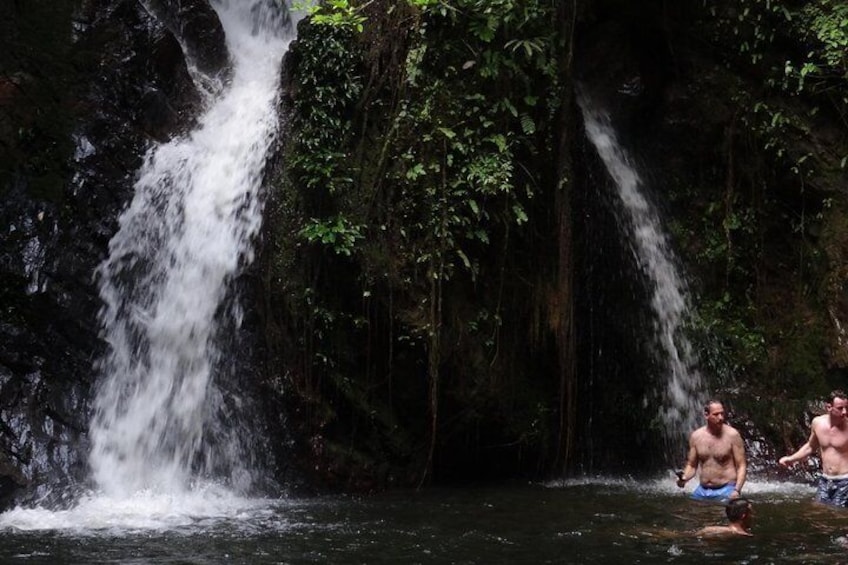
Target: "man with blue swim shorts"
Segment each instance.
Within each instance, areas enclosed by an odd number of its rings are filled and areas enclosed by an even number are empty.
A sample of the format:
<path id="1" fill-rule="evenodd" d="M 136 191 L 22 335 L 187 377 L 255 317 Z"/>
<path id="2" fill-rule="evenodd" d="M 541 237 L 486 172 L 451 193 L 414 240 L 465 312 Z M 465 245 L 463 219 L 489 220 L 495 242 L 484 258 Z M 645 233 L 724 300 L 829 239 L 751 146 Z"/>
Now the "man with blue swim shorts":
<path id="1" fill-rule="evenodd" d="M 697 500 L 725 502 L 732 498 L 738 497 L 739 494 L 737 488 L 736 483 L 732 482 L 720 487 L 712 487 L 701 484 L 696 487 L 691 496 Z"/>
<path id="2" fill-rule="evenodd" d="M 824 405 L 826 413 L 815 417 L 811 423 L 811 431 L 808 441 L 793 454 L 779 458 L 779 464 L 786 467 L 808 457 L 819 449 L 822 467 L 822 475 L 818 478 L 816 500 L 829 505 L 848 508 L 848 398 L 842 390 L 833 390 Z"/>
<path id="3" fill-rule="evenodd" d="M 721 402 L 711 399 L 705 406 L 704 413 L 706 424 L 692 432 L 689 438 L 689 445 L 685 467 L 678 475 L 677 486 L 681 488 L 698 472 L 700 485 L 692 492 L 692 498 L 698 500 L 722 502 L 739 497 L 747 476 L 747 465 L 744 444 L 741 436 L 737 430 L 725 422 L 725 411 Z"/>

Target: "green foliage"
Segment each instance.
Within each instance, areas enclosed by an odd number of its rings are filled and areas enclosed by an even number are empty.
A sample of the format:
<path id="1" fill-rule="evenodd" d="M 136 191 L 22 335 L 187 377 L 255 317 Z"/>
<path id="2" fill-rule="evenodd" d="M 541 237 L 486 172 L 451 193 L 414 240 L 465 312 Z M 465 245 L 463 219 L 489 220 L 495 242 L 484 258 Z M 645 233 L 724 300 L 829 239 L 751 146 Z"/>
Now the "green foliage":
<path id="1" fill-rule="evenodd" d="M 821 280 L 837 262 L 827 251 L 820 231 L 830 199 L 829 190 L 839 190 L 839 161 L 845 153 L 844 137 L 838 132 L 848 127 L 848 81 L 845 44 L 848 4 L 832 0 L 713 0 L 701 2 L 701 30 L 709 32 L 715 55 L 725 68 L 715 70 L 710 80 L 733 76 L 723 88 L 731 95 L 717 104 L 726 129 L 715 155 L 715 187 L 703 182 L 685 196 L 697 206 L 686 228 L 680 228 L 701 276 L 697 326 L 702 360 L 727 388 L 749 385 L 754 390 L 800 398 L 821 384 L 827 361 L 838 364 L 834 358 L 827 359 L 827 298 Z"/>
<path id="2" fill-rule="evenodd" d="M 314 218 L 304 226 L 298 234 L 310 242 L 318 242 L 331 247 L 336 254 L 350 256 L 357 240 L 363 239 L 363 225 L 355 225 L 341 215 L 327 220 L 319 220 Z"/>
<path id="3" fill-rule="evenodd" d="M 445 259 L 443 275 L 448 280 L 459 266 L 475 276 L 480 268 L 471 251 L 478 245 L 488 245 L 497 226 L 512 224 L 520 225 L 527 221 L 526 204 L 533 194 L 533 180 L 516 173 L 517 155 L 535 144 L 540 95 L 556 84 L 552 31 L 548 26 L 552 7 L 546 2 L 482 1 L 462 0 L 449 3 L 432 3 L 428 18 L 419 30 L 419 43 L 409 50 L 405 65 L 409 101 L 401 104 L 393 122 L 398 139 L 398 158 L 388 172 L 399 196 L 395 205 L 404 211 L 406 229 L 402 236 L 414 264 Z M 469 30 L 472 37 L 452 36 L 455 29 Z M 545 87 L 536 82 L 540 77 L 550 81 Z"/>
<path id="4" fill-rule="evenodd" d="M 703 301 L 699 303 L 698 317 L 694 324 L 698 341 L 704 345 L 706 354 L 701 357 L 708 363 L 721 363 L 727 360 L 734 360 L 731 366 L 716 365 L 712 367 L 713 374 L 728 377 L 736 375 L 744 368 L 764 364 L 767 359 L 766 339 L 764 329 L 751 322 L 753 305 L 741 306 L 726 292 L 715 301 Z"/>
<path id="5" fill-rule="evenodd" d="M 349 0 L 324 0 L 315 5 L 311 2 L 299 2 L 295 3 L 295 9 L 305 11 L 313 24 L 335 28 L 346 29 L 362 32 L 364 23 L 366 19 L 361 13 L 361 9 L 351 4 Z"/>
<path id="6" fill-rule="evenodd" d="M 843 123 L 848 124 L 848 4 L 840 0 L 814 0 L 800 4 L 784 0 L 726 0 L 703 3 L 717 46 L 737 45 L 737 57 L 751 65 L 763 78 L 763 85 L 790 95 L 805 94 L 815 105 L 814 112 L 826 108 L 835 112 Z"/>
<path id="7" fill-rule="evenodd" d="M 417 270 L 426 265 L 430 276 L 449 281 L 459 268 L 476 277 L 479 272 L 478 254 L 493 241 L 493 235 L 528 222 L 527 205 L 535 190 L 535 181 L 518 159 L 535 151 L 542 133 L 538 124 L 551 116 L 541 99 L 558 95 L 552 20 L 553 3 L 541 1 L 521 2 L 510 0 L 491 2 L 461 0 L 452 2 L 421 0 L 409 2 L 427 17 L 413 21 L 417 27 L 405 59 L 403 79 L 404 96 L 388 117 L 388 135 L 384 142 L 383 169 L 375 173 L 376 186 L 358 185 L 360 163 L 352 157 L 360 151 L 350 145 L 353 128 L 351 110 L 363 94 L 351 33 L 355 26 L 329 25 L 329 33 L 322 31 L 320 51 L 302 53 L 298 67 L 297 130 L 297 146 L 290 159 L 293 181 L 315 191 L 313 218 L 299 233 L 303 237 L 330 245 L 338 254 L 353 255 L 359 246 L 374 247 L 366 255 L 382 257 L 380 250 L 389 240 L 394 251 L 391 266 L 366 266 L 366 271 L 389 271 L 395 282 L 418 281 Z M 350 4 L 335 3 L 325 8 L 349 15 Z M 384 195 L 391 197 L 376 207 L 363 208 L 362 204 Z M 365 238 L 364 226 L 381 225 L 372 237 Z"/>
<path id="8" fill-rule="evenodd" d="M 553 1 L 409 0 L 405 3 L 334 2 L 313 11 L 292 50 L 293 108 L 286 158 L 286 191 L 297 197 L 273 199 L 286 204 L 277 210 L 291 219 L 284 237 L 311 243 L 294 247 L 307 265 L 297 281 L 291 272 L 280 277 L 287 285 L 285 297 L 307 373 L 315 373 L 321 394 L 336 401 L 335 414 L 348 410 L 352 421 L 373 425 L 373 413 L 389 428 L 406 419 L 420 444 L 423 427 L 435 405 L 424 405 L 420 398 L 460 397 L 475 405 L 473 411 L 498 410 L 498 403 L 509 403 L 490 382 L 502 357 L 502 276 L 514 241 L 524 237 L 532 217 L 534 193 L 543 182 L 536 171 L 553 169 L 557 134 L 551 126 L 561 102 Z M 532 394 L 532 408 L 510 414 L 503 428 L 523 447 L 544 440 L 550 414 L 546 382 Z M 438 390 L 428 388 L 459 362 L 472 364 Z M 474 292 L 474 302 L 455 299 Z"/>
<path id="9" fill-rule="evenodd" d="M 848 4 L 841 0 L 821 0 L 817 2 L 808 2 L 804 4 L 800 11 L 799 23 L 797 28 L 809 43 L 813 49 L 807 52 L 807 61 L 803 64 L 802 69 L 807 74 L 815 73 L 820 79 L 829 74 L 848 80 Z"/>
<path id="10" fill-rule="evenodd" d="M 298 132 L 288 165 L 292 179 L 312 191 L 314 199 L 321 200 L 343 193 L 352 186 L 355 172 L 350 169 L 350 157 L 347 145 L 351 134 L 351 118 L 362 90 L 361 62 L 353 46 L 352 30 L 345 28 L 324 28 L 319 31 L 306 29 L 302 36 L 321 35 L 320 48 L 301 50 L 299 54 L 296 81 L 298 90 L 292 127 Z"/>
<path id="11" fill-rule="evenodd" d="M 762 148 L 773 155 L 775 163 L 798 176 L 800 188 L 804 186 L 806 179 L 844 169 L 848 156 L 844 150 L 833 158 L 823 154 L 789 150 L 804 145 L 813 146 L 811 126 L 818 120 L 833 123 L 837 128 L 848 129 L 848 4 L 840 0 L 813 0 L 801 3 L 784 0 L 721 0 L 713 2 L 703 2 L 705 21 L 712 34 L 714 43 L 724 50 L 728 64 L 747 67 L 746 72 L 759 77 L 763 85 L 752 94 L 736 97 L 742 122 L 755 134 Z"/>
<path id="12" fill-rule="evenodd" d="M 417 8 L 424 10 L 440 4 L 442 0 L 407 0 L 409 4 Z"/>
<path id="13" fill-rule="evenodd" d="M 720 196 L 714 204 L 721 214 L 728 214 L 722 221 L 723 229 L 706 238 L 704 256 L 714 259 L 726 253 L 728 275 L 745 263 L 757 264 L 758 258 L 749 256 L 742 261 L 729 255 L 740 252 L 728 245 L 734 241 L 741 247 L 751 247 L 756 235 L 764 233 L 761 226 L 745 231 L 745 225 L 758 226 L 762 216 L 768 213 L 761 208 L 774 202 L 778 195 L 769 193 L 773 177 L 787 173 L 795 176 L 796 194 L 783 193 L 779 198 L 790 199 L 789 207 L 800 210 L 796 214 L 784 213 L 771 216 L 787 218 L 783 232 L 801 235 L 799 255 L 804 255 L 804 236 L 810 219 L 815 219 L 820 205 L 814 203 L 810 217 L 796 204 L 806 202 L 805 188 L 809 181 L 839 167 L 830 156 L 810 149 L 816 147 L 813 125 L 820 121 L 848 124 L 848 80 L 844 47 L 848 10 L 844 2 L 817 0 L 802 3 L 780 0 L 720 0 L 703 3 L 705 22 L 715 44 L 723 49 L 726 63 L 759 80 L 760 84 L 743 88 L 740 84 L 733 87 L 732 105 L 738 121 L 731 143 L 738 148 L 754 142 L 769 163 L 730 165 L 743 169 L 743 175 L 762 195 L 751 202 L 731 203 L 723 201 L 728 195 Z M 741 206 L 749 210 L 740 215 Z M 729 195 L 737 198 L 731 188 Z"/>

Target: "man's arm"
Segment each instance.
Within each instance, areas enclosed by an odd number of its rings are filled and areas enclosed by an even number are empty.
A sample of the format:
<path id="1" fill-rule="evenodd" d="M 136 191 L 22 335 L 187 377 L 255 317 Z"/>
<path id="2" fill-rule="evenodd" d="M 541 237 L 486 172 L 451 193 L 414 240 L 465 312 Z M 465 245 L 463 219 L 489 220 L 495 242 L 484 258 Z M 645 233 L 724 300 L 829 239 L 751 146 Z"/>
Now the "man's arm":
<path id="1" fill-rule="evenodd" d="M 781 457 L 778 461 L 780 465 L 788 467 L 791 464 L 802 460 L 810 456 L 815 452 L 819 445 L 815 432 L 815 420 L 811 428 L 811 433 L 807 442 L 803 445 L 794 453 L 788 456 Z"/>
<path id="2" fill-rule="evenodd" d="M 689 447 L 685 466 L 677 482 L 678 487 L 684 487 L 686 483 L 696 474 L 698 464 L 697 451 L 693 438 L 694 434 L 691 434 L 689 441 Z"/>
<path id="3" fill-rule="evenodd" d="M 737 432 L 734 436 L 732 443 L 732 454 L 736 469 L 736 492 L 737 496 L 740 495 L 747 476 L 747 466 L 746 455 L 744 446 L 744 442 L 740 434 Z"/>

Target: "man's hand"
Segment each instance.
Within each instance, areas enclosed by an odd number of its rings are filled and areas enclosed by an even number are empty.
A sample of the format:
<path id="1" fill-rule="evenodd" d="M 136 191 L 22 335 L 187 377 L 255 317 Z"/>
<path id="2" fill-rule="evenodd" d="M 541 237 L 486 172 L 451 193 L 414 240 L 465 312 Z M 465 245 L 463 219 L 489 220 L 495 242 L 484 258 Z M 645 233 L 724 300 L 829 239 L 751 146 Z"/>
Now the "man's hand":
<path id="1" fill-rule="evenodd" d="M 785 456 L 780 458 L 778 462 L 781 466 L 788 467 L 792 464 L 792 461 L 791 461 L 789 456 Z"/>

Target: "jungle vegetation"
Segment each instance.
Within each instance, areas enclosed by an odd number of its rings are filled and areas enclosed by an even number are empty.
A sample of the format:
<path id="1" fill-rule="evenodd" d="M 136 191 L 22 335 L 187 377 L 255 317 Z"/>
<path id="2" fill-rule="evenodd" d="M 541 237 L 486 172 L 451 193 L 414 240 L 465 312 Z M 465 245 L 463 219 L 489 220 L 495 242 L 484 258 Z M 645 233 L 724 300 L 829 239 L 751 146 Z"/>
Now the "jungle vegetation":
<path id="1" fill-rule="evenodd" d="M 581 252 L 581 203 L 598 166 L 587 153 L 573 97 L 581 67 L 610 84 L 635 72 L 645 86 L 636 119 L 626 123 L 644 161 L 659 165 L 660 204 L 694 296 L 695 311 L 690 329 L 712 391 L 728 399 L 746 432 L 780 448 L 800 440 L 807 404 L 834 386 L 845 386 L 848 249 L 845 193 L 848 188 L 848 8 L 842 1 L 720 0 L 714 2 L 499 0 L 327 0 L 310 8 L 288 59 L 287 138 L 269 199 L 263 284 L 265 333 L 274 398 L 285 398 L 297 431 L 299 460 L 331 484 L 366 488 L 483 476 L 552 475 L 586 468 L 585 422 L 594 403 L 607 415 L 613 405 L 625 407 L 615 425 L 644 429 L 644 419 L 630 410 L 651 396 L 648 384 L 586 384 L 584 320 L 576 307 L 592 289 L 581 283 L 581 270 L 593 260 Z M 625 34 L 625 55 L 609 65 L 589 46 L 610 21 Z M 614 445 L 624 458 L 638 457 L 644 445 Z"/>

